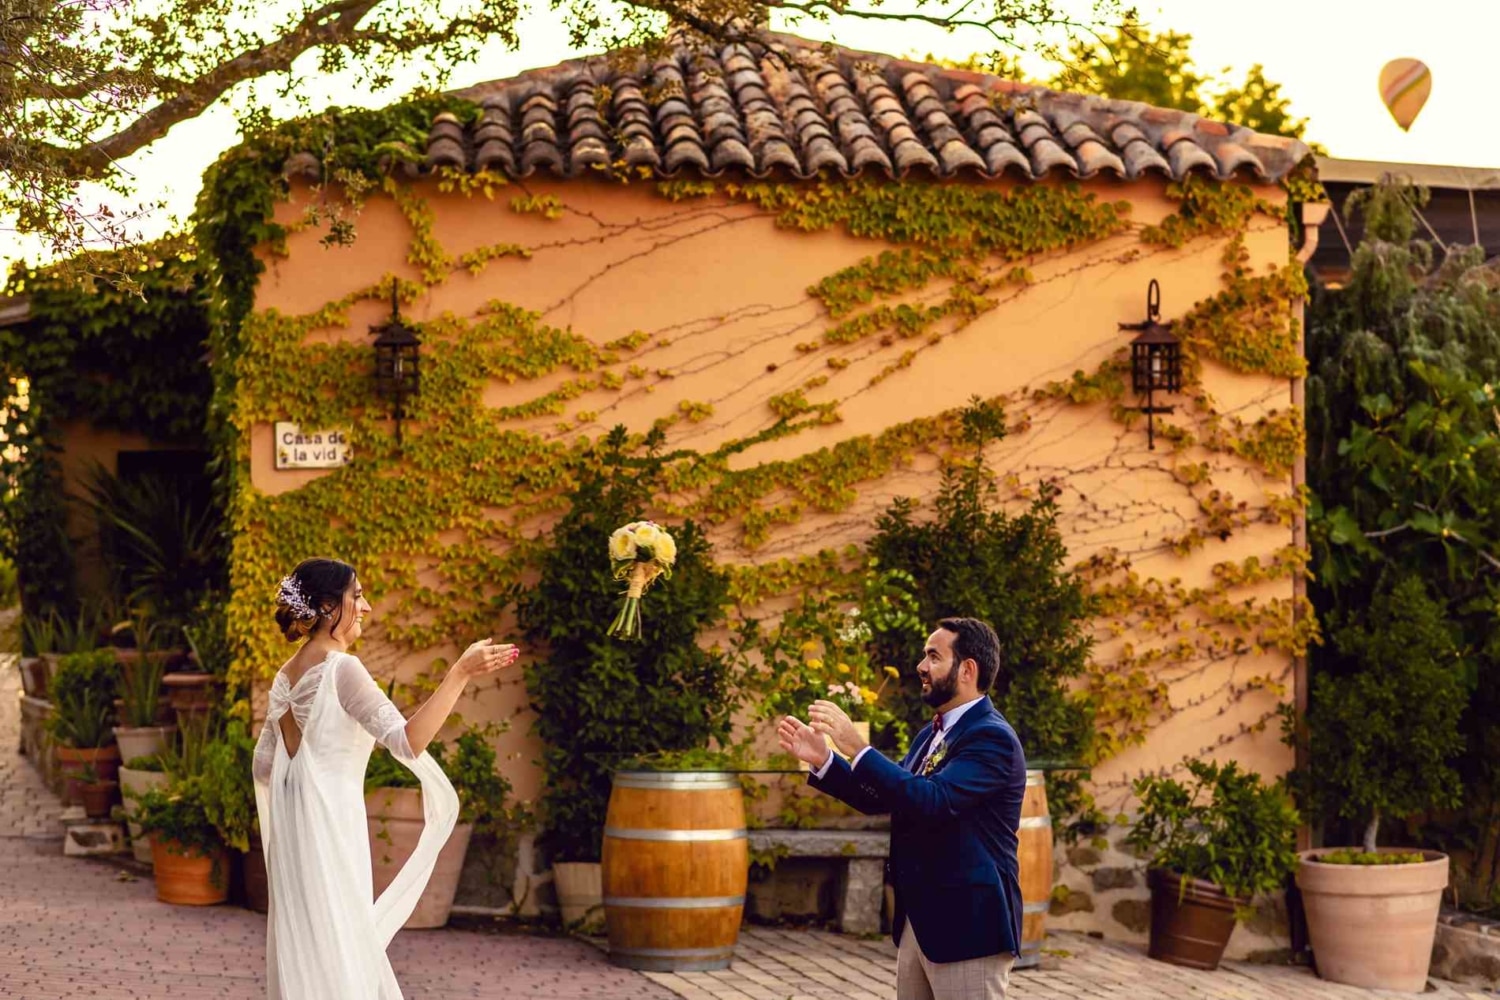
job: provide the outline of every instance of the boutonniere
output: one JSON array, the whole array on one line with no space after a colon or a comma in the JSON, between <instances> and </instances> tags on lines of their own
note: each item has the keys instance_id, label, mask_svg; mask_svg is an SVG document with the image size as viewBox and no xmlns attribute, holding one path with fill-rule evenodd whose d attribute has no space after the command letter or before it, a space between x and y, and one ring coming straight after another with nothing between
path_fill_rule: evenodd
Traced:
<instances>
[{"instance_id":1,"label":"boutonniere","mask_svg":"<svg viewBox=\"0 0 1500 1000\"><path fill-rule=\"evenodd\" d=\"M937 770L946 758L948 747L946 743L942 743L928 756L921 769L922 776L929 776Z\"/></svg>"}]
</instances>

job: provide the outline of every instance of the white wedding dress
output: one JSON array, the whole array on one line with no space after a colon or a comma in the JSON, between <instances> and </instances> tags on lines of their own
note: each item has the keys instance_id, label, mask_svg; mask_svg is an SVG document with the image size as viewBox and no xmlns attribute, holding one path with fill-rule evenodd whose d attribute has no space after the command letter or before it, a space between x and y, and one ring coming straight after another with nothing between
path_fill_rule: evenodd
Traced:
<instances>
[{"instance_id":1,"label":"white wedding dress","mask_svg":"<svg viewBox=\"0 0 1500 1000\"><path fill-rule=\"evenodd\" d=\"M271 688L266 721L254 755L253 775L270 896L267 932L267 971L269 1000L401 1000L401 992L386 955L386 947L414 909L456 821L460 803L449 781L430 754L413 755L405 734L406 721L356 657L336 651L293 684L279 671ZM363 790L367 761L377 741L420 779L426 824L414 853L379 899L374 899L371 857ZM289 710L301 732L300 747L290 757L283 744L279 719Z\"/></svg>"}]
</instances>

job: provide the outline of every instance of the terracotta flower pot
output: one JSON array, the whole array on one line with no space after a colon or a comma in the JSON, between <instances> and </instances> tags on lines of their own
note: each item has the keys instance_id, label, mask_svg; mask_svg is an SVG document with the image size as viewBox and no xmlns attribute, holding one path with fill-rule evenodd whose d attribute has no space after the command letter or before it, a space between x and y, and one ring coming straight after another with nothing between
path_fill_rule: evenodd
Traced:
<instances>
[{"instance_id":1,"label":"terracotta flower pot","mask_svg":"<svg viewBox=\"0 0 1500 1000\"><path fill-rule=\"evenodd\" d=\"M162 902L180 905L213 905L226 902L229 886L229 856L227 848L220 846L208 852L186 847L174 840L152 835L153 864L157 897Z\"/></svg>"},{"instance_id":2,"label":"terracotta flower pot","mask_svg":"<svg viewBox=\"0 0 1500 1000\"><path fill-rule=\"evenodd\" d=\"M212 674L199 672L172 672L163 675L162 684L167 700L176 714L178 726L184 729L189 728L194 717L207 716L220 692L220 682Z\"/></svg>"},{"instance_id":3,"label":"terracotta flower pot","mask_svg":"<svg viewBox=\"0 0 1500 1000\"><path fill-rule=\"evenodd\" d=\"M424 827L424 819L420 790L408 788L379 788L367 794L366 805L371 851L374 892L377 897L391 882L414 850ZM414 911L403 927L408 930L443 927L448 921L473 828L471 824L458 824L439 853L435 868Z\"/></svg>"},{"instance_id":4,"label":"terracotta flower pot","mask_svg":"<svg viewBox=\"0 0 1500 1000\"><path fill-rule=\"evenodd\" d=\"M117 781L120 758L118 747L113 745L100 748L74 748L60 745L55 749L65 784L63 798L66 805L81 804L79 789L82 775L87 768L92 766L99 781Z\"/></svg>"},{"instance_id":5,"label":"terracotta flower pot","mask_svg":"<svg viewBox=\"0 0 1500 1000\"><path fill-rule=\"evenodd\" d=\"M1151 917L1149 957L1184 967L1210 971L1217 969L1235 926L1235 900L1214 883L1197 879L1189 879L1164 869L1150 869L1147 880L1151 891Z\"/></svg>"},{"instance_id":6,"label":"terracotta flower pot","mask_svg":"<svg viewBox=\"0 0 1500 1000\"><path fill-rule=\"evenodd\" d=\"M1442 893L1449 881L1449 857L1438 852L1381 848L1379 853L1419 853L1429 860L1422 863L1371 866L1321 863L1315 859L1328 849L1302 852L1296 880L1301 893L1317 972L1321 978L1358 987L1422 993L1426 984Z\"/></svg>"},{"instance_id":7,"label":"terracotta flower pot","mask_svg":"<svg viewBox=\"0 0 1500 1000\"><path fill-rule=\"evenodd\" d=\"M77 790L86 814L90 819L108 820L115 799L115 793L119 786L117 781L102 781L90 783L80 781Z\"/></svg>"},{"instance_id":8,"label":"terracotta flower pot","mask_svg":"<svg viewBox=\"0 0 1500 1000\"><path fill-rule=\"evenodd\" d=\"M39 657L28 657L20 659L20 664L23 686L23 692L26 696L45 699L48 691L48 670L46 662Z\"/></svg>"}]
</instances>

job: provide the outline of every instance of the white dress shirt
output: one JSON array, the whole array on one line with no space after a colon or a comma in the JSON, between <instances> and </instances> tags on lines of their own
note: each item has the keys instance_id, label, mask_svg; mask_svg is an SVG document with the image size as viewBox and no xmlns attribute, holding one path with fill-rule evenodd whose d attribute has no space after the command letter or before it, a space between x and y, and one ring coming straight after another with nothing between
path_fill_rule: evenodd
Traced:
<instances>
[{"instance_id":1,"label":"white dress shirt","mask_svg":"<svg viewBox=\"0 0 1500 1000\"><path fill-rule=\"evenodd\" d=\"M918 761L915 770L918 774L924 761L945 741L947 735L965 712L980 702L985 696L981 696L942 713L943 729L931 742ZM834 758L834 751L830 750L823 764L814 772L816 777L821 780L826 776ZM856 768L865 754L873 749L868 745L857 753L851 763L851 769Z\"/></svg>"}]
</instances>

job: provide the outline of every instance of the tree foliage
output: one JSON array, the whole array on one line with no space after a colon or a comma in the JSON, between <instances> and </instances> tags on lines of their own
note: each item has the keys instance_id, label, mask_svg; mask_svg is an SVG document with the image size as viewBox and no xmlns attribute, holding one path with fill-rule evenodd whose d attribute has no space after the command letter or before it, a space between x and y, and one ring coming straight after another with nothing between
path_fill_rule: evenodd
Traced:
<instances>
[{"instance_id":1,"label":"tree foliage","mask_svg":"<svg viewBox=\"0 0 1500 1000\"><path fill-rule=\"evenodd\" d=\"M728 599L728 578L712 564L710 545L693 521L670 528L679 550L672 580L654 585L644 600L641 643L627 643L605 635L618 607L622 586L614 579L606 545L613 529L644 517L659 486L660 463L655 458L631 459L626 454L623 428L608 435L599 454L586 459L569 509L550 534L535 585L517 589L517 616L527 642L542 647L546 655L526 670L526 684L537 719L546 785L541 804L545 843L556 861L598 861L614 763L630 755L703 748L712 740L726 741L734 706L731 661L722 650L701 648L697 638L721 622Z\"/></svg>"},{"instance_id":2,"label":"tree foliage","mask_svg":"<svg viewBox=\"0 0 1500 1000\"><path fill-rule=\"evenodd\" d=\"M1055 492L1046 486L1024 511L1013 513L1000 506L993 475L982 457L985 445L1004 436L1004 414L997 408L977 402L964 412L964 439L974 454L957 459L947 468L929 519L908 499L899 499L879 519L868 550L880 569L901 570L915 580L917 602L928 632L940 617L969 615L989 622L1000 637L1003 664L993 692L997 706L1017 730L1028 759L1074 764L1088 761L1094 737L1093 713L1087 701L1069 690L1069 682L1085 671L1093 643L1086 628L1092 605L1080 580L1067 568L1067 551L1056 522ZM909 666L920 659L926 634L882 632L881 661ZM1056 816L1075 818L1087 805L1076 782L1049 780L1049 800ZM905 677L910 719L918 725L931 713L922 703L915 675Z\"/></svg>"},{"instance_id":3,"label":"tree foliage","mask_svg":"<svg viewBox=\"0 0 1500 1000\"><path fill-rule=\"evenodd\" d=\"M1434 809L1457 806L1461 799L1460 777L1450 763L1464 746L1457 722L1466 706L1465 664L1442 605L1429 596L1421 579L1408 575L1380 592L1367 610L1333 616L1334 649L1353 669L1340 674L1322 673L1315 679L1307 722L1309 759L1315 762L1300 785L1308 802L1321 813L1363 823L1365 850L1375 850L1382 817L1409 817Z\"/></svg>"},{"instance_id":4,"label":"tree foliage","mask_svg":"<svg viewBox=\"0 0 1500 1000\"><path fill-rule=\"evenodd\" d=\"M1108 36L1075 38L1050 84L1060 90L1099 95L1185 111L1227 121L1259 132L1301 138L1308 122L1291 115L1289 99L1281 95L1281 85L1266 79L1263 65L1254 64L1239 85L1203 74L1195 65L1190 51L1192 35L1169 31L1154 33L1136 22L1127 21Z\"/></svg>"},{"instance_id":5,"label":"tree foliage","mask_svg":"<svg viewBox=\"0 0 1500 1000\"><path fill-rule=\"evenodd\" d=\"M491 42L518 49L522 3L507 0L166 0L144 5L117 0L9 0L0 27L0 137L0 218L12 219L20 231L45 235L54 256L66 256L86 247L128 247L138 231L138 216L152 205L121 213L82 201L79 182L95 181L128 195L134 182L119 162L215 106L232 103L246 128L268 125L273 100L308 112L305 82L311 74L349 73L365 92L379 93L415 71L420 92L435 92ZM1050 28L1071 36L1089 29L1043 0L914 0L895 7L871 0L832 4L824 0L644 0L617 4L596 0L553 0L551 10L567 24L575 47L660 47L671 26L692 42L715 43L757 35L773 11L789 22L867 20L927 24L979 33L999 45L1019 49ZM1089 23L1100 23L1121 15L1120 0L1091 0ZM131 270L118 261L95 258L83 263L122 276Z\"/></svg>"},{"instance_id":6,"label":"tree foliage","mask_svg":"<svg viewBox=\"0 0 1500 1000\"><path fill-rule=\"evenodd\" d=\"M1353 255L1349 280L1341 290L1314 287L1307 324L1310 518L1314 579L1309 592L1322 620L1376 633L1382 626L1370 609L1409 577L1422 581L1458 651L1466 694L1455 705L1429 677L1407 677L1408 710L1425 716L1434 701L1456 712L1461 743L1403 742L1393 749L1420 756L1442 745L1466 792L1463 812L1427 831L1437 845L1462 852L1455 869L1466 891L1500 905L1500 631L1495 628L1500 606L1500 445L1495 387L1500 380L1500 284L1477 248L1438 246L1416 238L1425 192L1399 180L1389 179L1352 199L1347 211L1362 213L1366 236ZM1358 656L1342 641L1313 651L1313 673L1330 679L1316 681L1312 691L1313 739L1319 721L1354 725L1367 713L1362 740L1376 739L1376 716L1364 708L1334 711L1318 702L1375 698L1395 668L1368 654L1374 640L1365 640ZM1377 803L1386 815L1437 808L1450 800L1435 759L1410 758L1407 770L1428 768L1426 805ZM1311 777L1322 782L1345 751L1329 756L1310 754ZM1400 773L1396 761L1380 762L1381 772Z\"/></svg>"}]
</instances>

